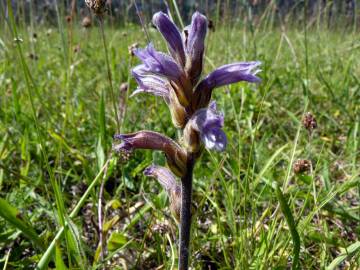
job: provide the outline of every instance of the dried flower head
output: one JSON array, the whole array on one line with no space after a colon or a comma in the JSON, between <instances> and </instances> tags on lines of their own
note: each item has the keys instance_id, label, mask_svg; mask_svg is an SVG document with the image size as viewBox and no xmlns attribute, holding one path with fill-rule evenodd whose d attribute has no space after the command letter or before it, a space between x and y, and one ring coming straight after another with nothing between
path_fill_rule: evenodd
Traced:
<instances>
[{"instance_id":1,"label":"dried flower head","mask_svg":"<svg viewBox=\"0 0 360 270\"><path fill-rule=\"evenodd\" d=\"M69 15L68 14L65 18L65 19L67 23L71 23L72 19L73 18Z\"/></svg>"},{"instance_id":2,"label":"dried flower head","mask_svg":"<svg viewBox=\"0 0 360 270\"><path fill-rule=\"evenodd\" d=\"M86 5L98 16L102 16L106 9L105 7L106 5L106 0L85 0Z\"/></svg>"},{"instance_id":3,"label":"dried flower head","mask_svg":"<svg viewBox=\"0 0 360 270\"><path fill-rule=\"evenodd\" d=\"M309 112L306 112L302 120L303 126L310 132L317 128L317 122L314 116Z\"/></svg>"},{"instance_id":4,"label":"dried flower head","mask_svg":"<svg viewBox=\"0 0 360 270\"><path fill-rule=\"evenodd\" d=\"M126 92L128 89L128 83L124 82L125 83L121 83L120 88L119 87L120 92Z\"/></svg>"},{"instance_id":5,"label":"dried flower head","mask_svg":"<svg viewBox=\"0 0 360 270\"><path fill-rule=\"evenodd\" d=\"M89 16L85 16L82 20L82 23L81 23L84 28L90 28L92 25L92 21L90 17Z\"/></svg>"},{"instance_id":6,"label":"dried flower head","mask_svg":"<svg viewBox=\"0 0 360 270\"><path fill-rule=\"evenodd\" d=\"M138 42L134 43L129 46L128 45L128 49L129 55L134 56L135 56L134 52L137 48L138 50L139 44L137 43Z\"/></svg>"},{"instance_id":7,"label":"dried flower head","mask_svg":"<svg viewBox=\"0 0 360 270\"><path fill-rule=\"evenodd\" d=\"M302 159L298 159L293 165L293 169L295 174L301 174L310 172L312 169L312 164L310 160Z\"/></svg>"}]
</instances>

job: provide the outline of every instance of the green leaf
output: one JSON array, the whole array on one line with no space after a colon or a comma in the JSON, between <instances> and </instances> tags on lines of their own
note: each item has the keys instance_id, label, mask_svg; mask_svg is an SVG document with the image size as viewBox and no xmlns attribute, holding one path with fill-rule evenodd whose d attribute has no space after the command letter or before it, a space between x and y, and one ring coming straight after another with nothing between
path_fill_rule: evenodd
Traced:
<instances>
[{"instance_id":1,"label":"green leaf","mask_svg":"<svg viewBox=\"0 0 360 270\"><path fill-rule=\"evenodd\" d=\"M56 246L56 253L55 260L56 270L67 270L67 268L64 262L63 262L61 250L58 244Z\"/></svg>"},{"instance_id":2,"label":"green leaf","mask_svg":"<svg viewBox=\"0 0 360 270\"><path fill-rule=\"evenodd\" d=\"M113 251L118 249L125 245L127 242L127 238L121 233L117 232L113 232L110 237L108 241L108 242L107 246L109 251Z\"/></svg>"},{"instance_id":3,"label":"green leaf","mask_svg":"<svg viewBox=\"0 0 360 270\"><path fill-rule=\"evenodd\" d=\"M0 199L0 216L10 223L15 227L21 231L26 237L32 241L41 249L45 248L44 247L39 237L33 228L23 220L22 216L19 210L12 206L5 200L1 198Z\"/></svg>"},{"instance_id":4,"label":"green leaf","mask_svg":"<svg viewBox=\"0 0 360 270\"><path fill-rule=\"evenodd\" d=\"M337 257L331 262L331 264L326 267L326 270L329 270L338 269L337 267L346 259L350 258L356 254L358 252L360 252L360 241L358 241L347 247L345 251L344 251Z\"/></svg>"}]
</instances>

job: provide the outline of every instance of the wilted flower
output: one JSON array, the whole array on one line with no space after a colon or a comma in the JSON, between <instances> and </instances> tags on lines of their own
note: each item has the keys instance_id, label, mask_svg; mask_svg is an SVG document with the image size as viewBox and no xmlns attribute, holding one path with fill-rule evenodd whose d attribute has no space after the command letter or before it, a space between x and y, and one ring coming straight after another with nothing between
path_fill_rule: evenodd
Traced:
<instances>
[{"instance_id":1,"label":"wilted flower","mask_svg":"<svg viewBox=\"0 0 360 270\"><path fill-rule=\"evenodd\" d=\"M164 167L153 165L151 165L144 170L144 174L147 176L152 177L158 180L158 181L168 194L170 201L170 209L175 219L179 222L180 218L181 198L181 187L177 182L175 177L170 170Z\"/></svg>"}]
</instances>

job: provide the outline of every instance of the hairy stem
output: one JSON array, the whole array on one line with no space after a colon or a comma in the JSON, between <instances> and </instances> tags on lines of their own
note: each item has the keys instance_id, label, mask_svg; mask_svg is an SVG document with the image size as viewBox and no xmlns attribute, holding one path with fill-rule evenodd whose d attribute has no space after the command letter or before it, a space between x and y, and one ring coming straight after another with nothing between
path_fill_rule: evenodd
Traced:
<instances>
[{"instance_id":1,"label":"hairy stem","mask_svg":"<svg viewBox=\"0 0 360 270\"><path fill-rule=\"evenodd\" d=\"M179 265L178 270L187 270L189 261L189 249L191 226L191 216L192 194L192 181L193 169L195 161L194 157L189 153L187 164L187 172L181 180L181 201L180 224L180 244Z\"/></svg>"}]
</instances>

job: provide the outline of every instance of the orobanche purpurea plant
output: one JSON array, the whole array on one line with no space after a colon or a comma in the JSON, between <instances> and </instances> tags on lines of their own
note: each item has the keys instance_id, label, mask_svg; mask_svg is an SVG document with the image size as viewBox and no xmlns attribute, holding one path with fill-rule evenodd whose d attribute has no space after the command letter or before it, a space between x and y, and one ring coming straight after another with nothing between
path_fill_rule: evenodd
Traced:
<instances>
[{"instance_id":1,"label":"orobanche purpurea plant","mask_svg":"<svg viewBox=\"0 0 360 270\"><path fill-rule=\"evenodd\" d=\"M134 54L143 62L131 71L139 86L134 94L145 92L162 97L169 107L174 126L182 131L182 137L179 142L157 132L144 130L129 134L118 134L113 137L122 142L114 146L114 150L123 154L136 149L149 149L163 151L166 157L168 168L152 165L145 170L145 175L156 178L165 189L170 197L171 210L179 222L180 233L179 266L180 270L188 269L190 232L191 222L192 179L194 164L199 158L204 146L211 150L222 151L226 148L227 142L226 136L222 129L224 122L224 115L218 112L215 101L211 100L213 90L218 87L241 81L254 82L261 81L256 75L259 71L260 62L237 62L219 67L201 80L206 35L208 23L206 17L198 12L193 14L191 24L181 32L165 13L159 12L153 16L153 23L166 41L170 55L156 51L151 43L144 49L135 49ZM181 183L177 182L176 177L180 177Z\"/></svg>"}]
</instances>

